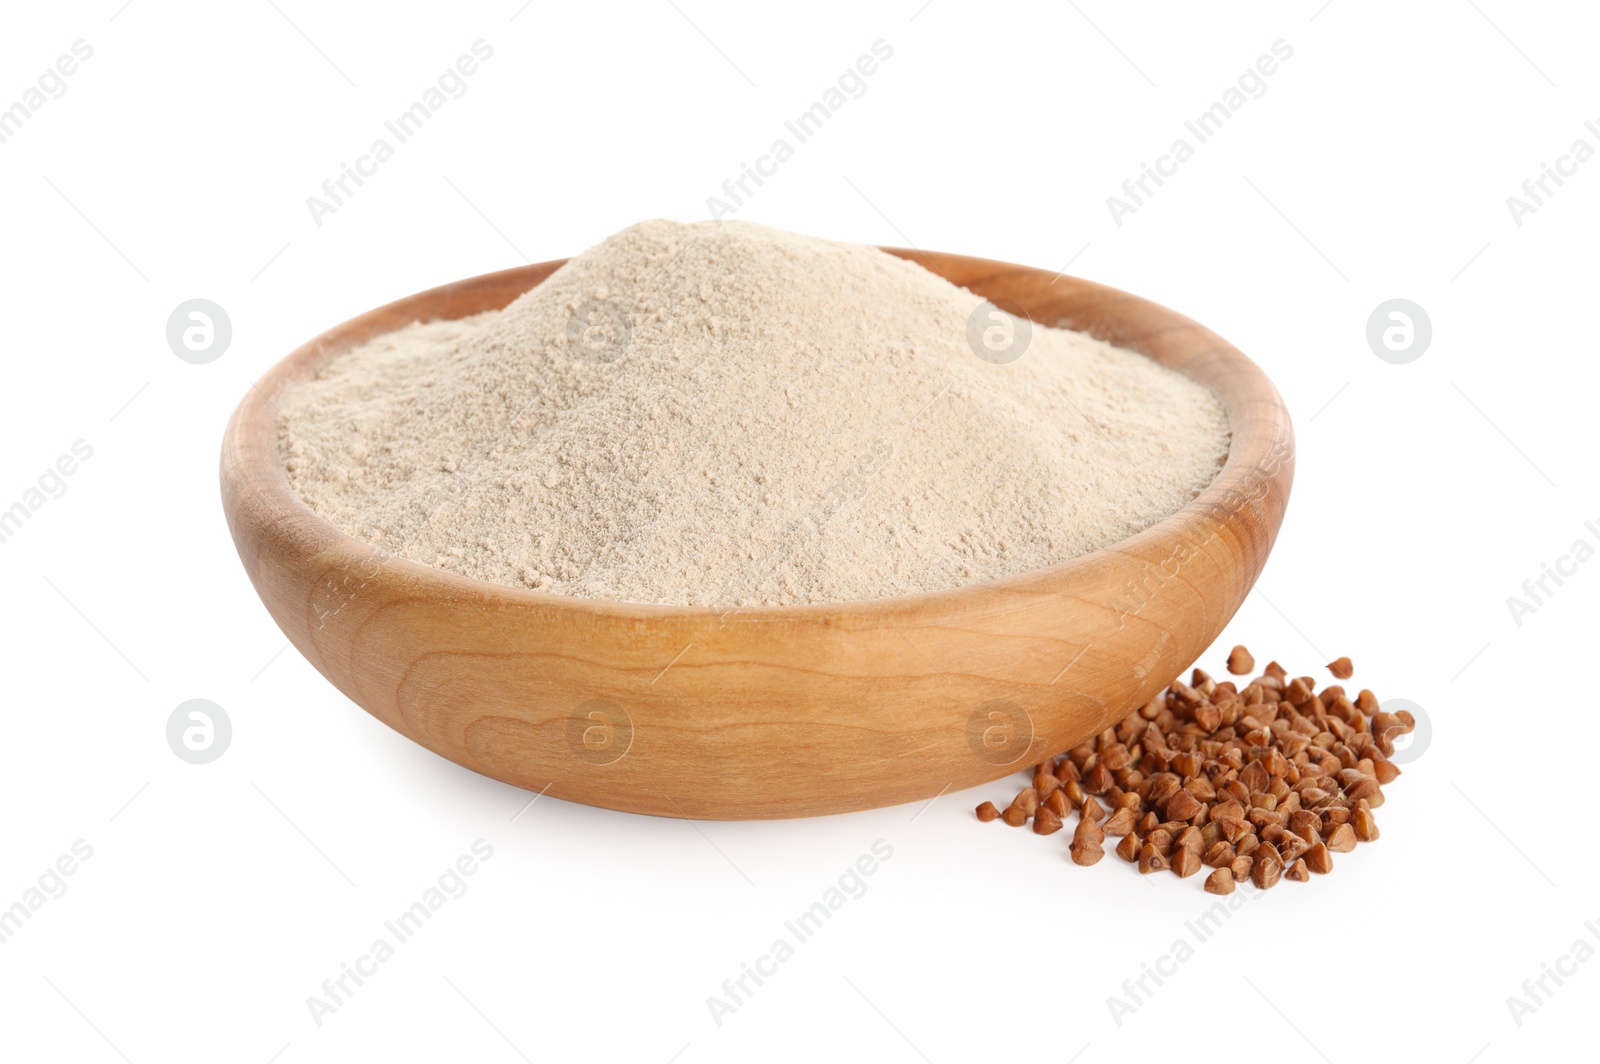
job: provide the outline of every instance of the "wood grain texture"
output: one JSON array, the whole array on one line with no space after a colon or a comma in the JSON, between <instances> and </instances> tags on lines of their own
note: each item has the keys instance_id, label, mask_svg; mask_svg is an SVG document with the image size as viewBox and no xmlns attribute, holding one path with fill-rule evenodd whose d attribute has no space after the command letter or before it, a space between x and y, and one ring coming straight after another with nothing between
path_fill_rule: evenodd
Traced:
<instances>
[{"instance_id":1,"label":"wood grain texture","mask_svg":"<svg viewBox=\"0 0 1600 1064\"><path fill-rule=\"evenodd\" d=\"M1013 300L1037 322L1078 328L1172 366L1216 391L1233 430L1229 459L1217 480L1184 510L1113 547L1034 573L949 591L870 602L720 610L589 601L486 584L380 552L317 518L294 494L279 460L276 398L353 346L412 321L455 318L503 306L560 267L557 261L486 275L412 296L339 325L291 354L251 388L226 428L221 461L222 499L236 547L259 596L295 647L341 691L390 727L465 767L552 797L641 813L698 818L751 819L832 814L924 799L996 779L1077 744L1147 700L1193 662L1237 611L1265 562L1284 515L1293 476L1294 446L1289 414L1274 387L1253 363L1218 336L1179 314L1122 292L1046 271L953 255L888 249L984 296Z\"/></svg>"}]
</instances>

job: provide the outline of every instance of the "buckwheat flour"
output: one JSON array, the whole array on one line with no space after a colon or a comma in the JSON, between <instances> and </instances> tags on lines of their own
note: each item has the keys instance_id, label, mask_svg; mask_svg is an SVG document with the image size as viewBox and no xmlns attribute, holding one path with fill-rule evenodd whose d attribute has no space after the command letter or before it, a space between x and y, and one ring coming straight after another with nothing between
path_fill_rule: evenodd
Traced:
<instances>
[{"instance_id":1,"label":"buckwheat flour","mask_svg":"<svg viewBox=\"0 0 1600 1064\"><path fill-rule=\"evenodd\" d=\"M867 247L839 244L734 221L682 224L653 220L620 232L577 258L504 310L458 321L412 324L348 353L282 399L281 451L292 486L319 515L384 550L463 575L565 595L652 603L733 606L857 600L953 588L1054 564L1121 540L1179 509L1212 480L1226 457L1230 434L1219 401L1204 387L1143 357L1074 332L1034 326L1022 356L1004 365L978 356L967 335L979 298L915 264Z\"/></svg>"}]
</instances>

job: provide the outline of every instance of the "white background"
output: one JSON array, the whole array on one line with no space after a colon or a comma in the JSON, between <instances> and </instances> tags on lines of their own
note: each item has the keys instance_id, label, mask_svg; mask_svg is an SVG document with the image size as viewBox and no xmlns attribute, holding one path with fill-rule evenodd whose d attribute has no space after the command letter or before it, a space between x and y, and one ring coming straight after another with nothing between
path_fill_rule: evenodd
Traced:
<instances>
[{"instance_id":1,"label":"white background","mask_svg":"<svg viewBox=\"0 0 1600 1064\"><path fill-rule=\"evenodd\" d=\"M1227 4L811 3L790 8L700 0L630 4L197 2L102 0L11 9L0 42L0 106L9 105L79 38L95 53L0 151L5 331L0 508L12 504L79 438L94 454L0 551L6 638L0 908L18 900L80 838L94 853L0 950L0 1056L87 1061L538 1060L973 1059L1001 1054L1087 1062L1226 1045L1299 1059L1531 1060L1587 1044L1600 964L1586 963L1518 1026L1505 1001L1598 922L1589 723L1600 563L1586 564L1518 627L1505 601L1600 521L1594 470L1594 264L1600 161L1588 163L1519 227L1505 201L1600 118L1594 12L1574 4L1308 2ZM1218 648L1242 642L1302 673L1350 653L1362 684L1424 706L1434 734L1378 811L1383 836L1310 885L1287 883L1243 907L1119 1027L1106 1000L1169 952L1210 902L1197 879L1142 878L1114 858L1086 870L1065 861L1066 842L974 822L973 805L1013 794L1006 782L912 806L802 822L697 824L538 801L439 759L368 718L286 645L242 574L219 509L215 470L223 423L252 380L305 339L374 305L460 277L571 254L642 218L704 218L712 196L881 37L894 57L737 215L825 237L962 252L1058 269L1134 291L1204 321L1258 360L1291 404L1301 449L1294 495L1272 562ZM304 203L480 37L495 51L456 99L321 228ZM1105 202L1280 38L1294 56L1145 206L1116 226ZM319 1027L305 1004L479 838L494 848L468 887ZM719 1027L705 1004L879 838L894 851L853 901ZM1364 340L1368 313L1393 296L1419 302L1433 321L1432 346L1409 366L1380 362ZM214 699L233 720L232 746L212 765L184 764L166 746L167 715L188 698ZM194 296L227 308L233 345L209 366L180 362L164 340L167 314Z\"/></svg>"}]
</instances>

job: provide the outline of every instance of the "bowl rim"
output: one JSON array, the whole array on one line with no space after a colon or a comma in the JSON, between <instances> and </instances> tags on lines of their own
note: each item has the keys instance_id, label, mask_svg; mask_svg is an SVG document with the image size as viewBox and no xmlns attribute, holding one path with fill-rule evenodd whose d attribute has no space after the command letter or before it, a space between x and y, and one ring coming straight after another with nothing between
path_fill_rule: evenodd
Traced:
<instances>
[{"instance_id":1,"label":"bowl rim","mask_svg":"<svg viewBox=\"0 0 1600 1064\"><path fill-rule=\"evenodd\" d=\"M1062 562L995 579L913 594L832 602L749 606L681 605L585 598L499 584L438 569L363 541L318 515L292 488L278 443L278 396L317 375L336 358L371 339L418 321L455 320L484 310L425 317L410 313L415 307L454 298L509 297L486 310L500 309L547 279L570 259L556 259L477 275L403 296L332 326L282 357L252 383L228 421L222 445L221 482L231 525L236 504L253 510L252 521L300 544L335 567L377 564L384 570L420 588L429 586L451 598L491 596L508 606L582 611L616 620L702 622L736 618L745 623L844 622L852 617L922 615L959 609L985 594L1060 594L1075 576L1125 564L1202 521L1225 526L1238 508L1238 499L1281 481L1286 495L1295 462L1295 441L1287 405L1262 369L1226 340L1178 312L1125 291L1066 274L973 256L884 246L879 250L918 263L943 278L935 262L979 268L981 277L1031 275L1055 293L1086 297L1085 310L1101 311L1118 303L1161 319L1166 326L1129 340L1096 336L1185 374L1216 394L1229 421L1228 456L1214 478L1186 505L1129 537ZM1238 374L1237 387L1218 387L1219 380L1193 373L1139 345L1169 333L1201 333L1226 380ZM1266 404L1249 419L1240 417L1246 404ZM232 497L238 484L250 484L248 498ZM982 296L971 277L957 285ZM1241 433L1243 425L1261 425L1261 431Z\"/></svg>"}]
</instances>

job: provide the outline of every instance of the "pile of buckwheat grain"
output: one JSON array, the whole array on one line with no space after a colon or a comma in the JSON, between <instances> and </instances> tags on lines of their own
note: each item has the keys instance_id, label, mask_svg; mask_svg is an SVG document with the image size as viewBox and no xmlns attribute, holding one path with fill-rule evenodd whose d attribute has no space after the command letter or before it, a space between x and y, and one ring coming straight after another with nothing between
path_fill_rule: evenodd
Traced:
<instances>
[{"instance_id":1,"label":"pile of buckwheat grain","mask_svg":"<svg viewBox=\"0 0 1600 1064\"><path fill-rule=\"evenodd\" d=\"M1031 821L1036 835L1059 832L1073 810L1080 816L1069 847L1073 862L1088 866L1103 858L1105 837L1122 837L1114 852L1146 874L1168 869L1183 878L1210 866L1205 891L1229 895L1241 879L1267 890L1284 878L1302 882L1333 869L1333 857L1379 837L1372 810L1384 803L1383 788L1401 773L1391 759L1394 736L1408 734L1416 723L1409 712L1383 713L1373 692L1364 689L1352 697L1337 683L1317 691L1314 677L1292 677L1275 661L1241 689L1232 681L1217 681L1196 667L1188 684L1179 681L1118 724L1035 770L1032 786L1023 789L1003 812L990 801L977 807L977 819L1020 827ZM1228 671L1239 677L1255 669L1254 657L1241 645L1228 657ZM1338 681L1351 678L1350 659L1339 658L1327 667Z\"/></svg>"}]
</instances>

